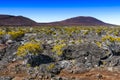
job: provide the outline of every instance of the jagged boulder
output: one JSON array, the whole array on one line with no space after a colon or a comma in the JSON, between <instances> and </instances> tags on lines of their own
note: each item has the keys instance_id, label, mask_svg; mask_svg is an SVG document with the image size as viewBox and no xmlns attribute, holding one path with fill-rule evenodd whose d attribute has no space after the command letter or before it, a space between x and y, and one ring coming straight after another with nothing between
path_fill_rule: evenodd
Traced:
<instances>
[{"instance_id":1,"label":"jagged boulder","mask_svg":"<svg viewBox=\"0 0 120 80\"><path fill-rule=\"evenodd\" d=\"M39 66L41 64L47 64L53 62L53 59L50 57L46 55L42 54L37 54L39 55L33 55L26 58L28 58L27 63L31 65L32 67Z\"/></svg>"},{"instance_id":2,"label":"jagged boulder","mask_svg":"<svg viewBox=\"0 0 120 80\"><path fill-rule=\"evenodd\" d=\"M1 67L9 63L10 62L17 60L18 58L16 54L17 49L20 44L21 43L17 42L6 46L5 48L0 51L0 67Z\"/></svg>"},{"instance_id":3,"label":"jagged boulder","mask_svg":"<svg viewBox=\"0 0 120 80\"><path fill-rule=\"evenodd\" d=\"M68 60L73 59L77 60L77 63L83 63L87 65L85 66L99 66L100 64L101 58L105 57L106 56L105 51L94 44L90 43L91 44L87 43L88 44L84 43L86 44L81 44L76 46L76 45L69 46L65 49L64 50L62 57L64 59Z\"/></svg>"}]
</instances>

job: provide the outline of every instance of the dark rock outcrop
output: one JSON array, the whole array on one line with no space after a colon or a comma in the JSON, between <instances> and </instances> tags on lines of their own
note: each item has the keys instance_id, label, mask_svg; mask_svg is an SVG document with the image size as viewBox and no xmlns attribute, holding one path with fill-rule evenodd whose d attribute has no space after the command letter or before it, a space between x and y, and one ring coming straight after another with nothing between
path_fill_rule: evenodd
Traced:
<instances>
[{"instance_id":1,"label":"dark rock outcrop","mask_svg":"<svg viewBox=\"0 0 120 80\"><path fill-rule=\"evenodd\" d=\"M31 64L32 67L39 66L41 64L47 64L53 62L53 59L46 55L40 54L35 56L30 56L29 60L28 58L28 63Z\"/></svg>"}]
</instances>

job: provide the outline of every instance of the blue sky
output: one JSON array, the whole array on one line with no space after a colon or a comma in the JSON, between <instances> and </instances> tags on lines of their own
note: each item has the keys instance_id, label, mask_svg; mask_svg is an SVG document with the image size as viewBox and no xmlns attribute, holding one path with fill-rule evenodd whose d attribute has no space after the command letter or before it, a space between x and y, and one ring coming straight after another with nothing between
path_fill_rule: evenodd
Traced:
<instances>
[{"instance_id":1,"label":"blue sky","mask_svg":"<svg viewBox=\"0 0 120 80\"><path fill-rule=\"evenodd\" d=\"M38 22L49 22L58 21L73 17L80 16L91 16L99 19L106 22L114 24L119 24L120 26L120 0L1 0L0 3L0 14L4 14L19 15L25 16L30 18Z\"/></svg>"}]
</instances>

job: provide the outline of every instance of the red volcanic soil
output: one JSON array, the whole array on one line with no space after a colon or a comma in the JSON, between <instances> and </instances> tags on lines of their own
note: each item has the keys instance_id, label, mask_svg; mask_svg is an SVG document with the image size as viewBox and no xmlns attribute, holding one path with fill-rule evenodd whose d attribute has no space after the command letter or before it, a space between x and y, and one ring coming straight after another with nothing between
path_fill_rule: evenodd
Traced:
<instances>
[{"instance_id":1,"label":"red volcanic soil","mask_svg":"<svg viewBox=\"0 0 120 80\"><path fill-rule=\"evenodd\" d=\"M103 69L104 70L98 69L92 69L92 70L85 72L77 74L73 74L69 73L66 71L65 70L61 71L61 74L60 72L59 77L63 77L75 79L82 80L120 80L120 73L118 72L113 72Z\"/></svg>"}]
</instances>

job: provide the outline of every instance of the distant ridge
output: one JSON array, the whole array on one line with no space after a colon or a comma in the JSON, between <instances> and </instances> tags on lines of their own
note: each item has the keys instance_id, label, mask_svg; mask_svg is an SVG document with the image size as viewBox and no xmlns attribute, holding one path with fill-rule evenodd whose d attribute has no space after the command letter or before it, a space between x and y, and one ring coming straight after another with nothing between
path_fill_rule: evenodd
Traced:
<instances>
[{"instance_id":1,"label":"distant ridge","mask_svg":"<svg viewBox=\"0 0 120 80\"><path fill-rule=\"evenodd\" d=\"M47 23L38 23L26 17L20 16L6 15L0 15L0 26L114 26L116 25L109 24L97 19L93 17L81 16L75 17L60 21Z\"/></svg>"},{"instance_id":2,"label":"distant ridge","mask_svg":"<svg viewBox=\"0 0 120 80\"><path fill-rule=\"evenodd\" d=\"M44 26L45 24L48 25L58 25L71 26L112 26L112 24L109 24L95 18L91 17L81 16L77 16L79 17L75 17L64 20L56 22L47 23L43 23Z\"/></svg>"},{"instance_id":3,"label":"distant ridge","mask_svg":"<svg viewBox=\"0 0 120 80\"><path fill-rule=\"evenodd\" d=\"M18 16L6 15L0 15L0 26L34 26L38 24L34 21L28 18L22 16Z\"/></svg>"}]
</instances>

